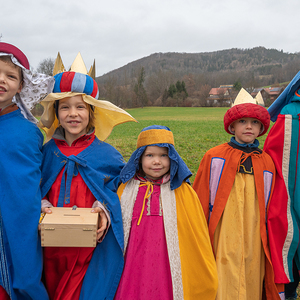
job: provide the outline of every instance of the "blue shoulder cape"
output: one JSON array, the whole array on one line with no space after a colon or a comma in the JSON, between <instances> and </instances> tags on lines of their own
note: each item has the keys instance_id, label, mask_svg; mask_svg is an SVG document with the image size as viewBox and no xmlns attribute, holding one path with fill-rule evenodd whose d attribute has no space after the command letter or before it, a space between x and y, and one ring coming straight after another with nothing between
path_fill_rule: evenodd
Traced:
<instances>
[{"instance_id":1,"label":"blue shoulder cape","mask_svg":"<svg viewBox=\"0 0 300 300\"><path fill-rule=\"evenodd\" d=\"M59 206L63 206L64 201L68 202L69 191L71 184L72 177L79 172L86 184L97 200L101 202L109 211L111 220L111 225L103 241L96 246L83 283L80 298L82 300L99 299L113 299L122 273L124 262L123 254L124 244L124 238L121 209L119 199L116 193L119 182L119 175L121 170L124 165L124 160L120 153L112 146L95 138L94 142L76 156L72 155L68 157L62 154L52 139L44 145L43 150L44 157L42 167L42 177L41 184L42 198L46 195L51 187L60 171L65 167L66 177L66 182L62 182L60 191Z\"/></svg>"},{"instance_id":2,"label":"blue shoulder cape","mask_svg":"<svg viewBox=\"0 0 300 300\"><path fill-rule=\"evenodd\" d=\"M37 126L24 118L19 109L10 113L0 116L0 149L1 153L0 164L0 276L0 285L3 286L12 300L23 300L28 299L43 300L47 300L48 296L46 290L41 282L42 268L42 249L40 243L38 232L38 225L41 208L41 196L39 187L41 175L40 169L42 160L42 154L41 150L43 141L43 136Z\"/></svg>"},{"instance_id":3,"label":"blue shoulder cape","mask_svg":"<svg viewBox=\"0 0 300 300\"><path fill-rule=\"evenodd\" d=\"M284 90L278 97L271 105L268 109L271 119L274 123L277 119L277 117L281 112L281 111L287 104L291 103L296 90L299 89L300 83L300 71L299 71Z\"/></svg>"}]
</instances>

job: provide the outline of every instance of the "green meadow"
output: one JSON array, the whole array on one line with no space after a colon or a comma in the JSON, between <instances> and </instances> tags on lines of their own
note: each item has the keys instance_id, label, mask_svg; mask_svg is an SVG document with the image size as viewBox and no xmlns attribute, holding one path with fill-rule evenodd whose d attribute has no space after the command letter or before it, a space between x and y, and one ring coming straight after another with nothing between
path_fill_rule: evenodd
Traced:
<instances>
[{"instance_id":1,"label":"green meadow","mask_svg":"<svg viewBox=\"0 0 300 300\"><path fill-rule=\"evenodd\" d=\"M112 133L106 141L120 151L127 162L131 154L136 148L136 144L137 138L142 128L152 125L163 125L169 127L174 134L175 144L175 148L190 169L193 174L191 178L192 183L196 174L200 161L207 150L215 146L230 140L231 136L225 132L223 124L223 117L228 108L220 107L147 107L127 110L139 123L130 122L119 125L114 128ZM266 135L259 138L260 144L260 148L262 148Z\"/></svg>"}]
</instances>

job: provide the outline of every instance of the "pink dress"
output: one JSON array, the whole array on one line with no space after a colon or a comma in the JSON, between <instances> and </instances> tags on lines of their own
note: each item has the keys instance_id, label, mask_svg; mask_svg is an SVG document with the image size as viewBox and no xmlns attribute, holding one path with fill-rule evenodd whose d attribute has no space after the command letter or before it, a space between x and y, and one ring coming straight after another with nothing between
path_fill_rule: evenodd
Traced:
<instances>
[{"instance_id":1,"label":"pink dress","mask_svg":"<svg viewBox=\"0 0 300 300\"><path fill-rule=\"evenodd\" d=\"M134 206L133 211L130 234L127 248L125 256L125 264L123 272L115 298L115 300L124 299L164 300L173 299L172 283L169 260L166 241L162 212L162 207L160 203L160 184L154 184L152 193L150 199L145 199L145 206L139 226L137 224L142 210L143 202L147 187L145 186L140 186Z\"/></svg>"}]
</instances>

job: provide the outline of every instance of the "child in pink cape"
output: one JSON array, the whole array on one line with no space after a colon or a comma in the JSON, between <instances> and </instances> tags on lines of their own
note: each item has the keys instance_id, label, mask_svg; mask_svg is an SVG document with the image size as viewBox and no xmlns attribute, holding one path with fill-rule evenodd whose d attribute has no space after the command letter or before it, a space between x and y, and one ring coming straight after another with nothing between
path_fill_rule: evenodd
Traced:
<instances>
[{"instance_id":1,"label":"child in pink cape","mask_svg":"<svg viewBox=\"0 0 300 300\"><path fill-rule=\"evenodd\" d=\"M125 240L125 266L116 295L114 300L125 299L160 299L164 300L173 299L215 299L217 284L217 276L216 267L209 239L205 218L198 197L187 181L191 173L175 149L173 135L169 128L163 126L153 125L143 129L138 138L137 147L126 165L122 170L120 176L122 183L118 190L121 203Z\"/></svg>"}]
</instances>

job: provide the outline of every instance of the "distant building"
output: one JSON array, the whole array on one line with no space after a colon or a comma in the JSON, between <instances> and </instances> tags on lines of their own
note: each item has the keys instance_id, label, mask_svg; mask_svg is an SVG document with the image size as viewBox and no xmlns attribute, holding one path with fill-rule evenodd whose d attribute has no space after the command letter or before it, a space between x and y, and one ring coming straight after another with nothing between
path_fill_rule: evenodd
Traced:
<instances>
[{"instance_id":1,"label":"distant building","mask_svg":"<svg viewBox=\"0 0 300 300\"><path fill-rule=\"evenodd\" d=\"M231 91L233 87L233 85L220 85L220 87L216 88L211 88L209 95L207 99L207 105L210 106L231 106L233 99Z\"/></svg>"},{"instance_id":2,"label":"distant building","mask_svg":"<svg viewBox=\"0 0 300 300\"><path fill-rule=\"evenodd\" d=\"M269 105L274 102L284 89L284 87L271 87L269 88L256 88L251 92L251 96L254 97L259 93L257 92L261 92L261 94L265 103L268 103Z\"/></svg>"},{"instance_id":3,"label":"distant building","mask_svg":"<svg viewBox=\"0 0 300 300\"><path fill-rule=\"evenodd\" d=\"M227 88L231 90L233 87L233 85L220 85L219 88Z\"/></svg>"}]
</instances>

